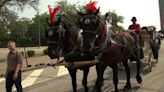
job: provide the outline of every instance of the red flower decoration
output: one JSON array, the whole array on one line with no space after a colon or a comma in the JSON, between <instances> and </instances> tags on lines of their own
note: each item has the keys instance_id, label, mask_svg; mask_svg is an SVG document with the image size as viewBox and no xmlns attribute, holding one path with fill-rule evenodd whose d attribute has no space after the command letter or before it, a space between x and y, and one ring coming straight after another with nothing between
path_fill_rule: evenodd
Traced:
<instances>
[{"instance_id":1,"label":"red flower decoration","mask_svg":"<svg viewBox=\"0 0 164 92\"><path fill-rule=\"evenodd\" d=\"M95 0L94 2L90 2L90 3L86 5L86 12L96 12L97 8L96 6L97 2Z\"/></svg>"},{"instance_id":2,"label":"red flower decoration","mask_svg":"<svg viewBox=\"0 0 164 92\"><path fill-rule=\"evenodd\" d=\"M53 24L55 20L56 13L59 11L62 12L62 10L60 6L59 5L54 9L51 8L49 4L48 6L49 11L50 15L50 20L52 25Z\"/></svg>"}]
</instances>

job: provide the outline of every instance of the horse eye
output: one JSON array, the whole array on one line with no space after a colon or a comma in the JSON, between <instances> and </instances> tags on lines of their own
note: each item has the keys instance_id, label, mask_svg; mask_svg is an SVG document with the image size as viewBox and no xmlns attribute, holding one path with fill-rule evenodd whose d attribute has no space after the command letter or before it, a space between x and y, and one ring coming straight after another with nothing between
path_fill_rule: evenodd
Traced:
<instances>
[{"instance_id":1,"label":"horse eye","mask_svg":"<svg viewBox=\"0 0 164 92\"><path fill-rule=\"evenodd\" d=\"M97 20L96 19L93 19L91 20L95 23Z\"/></svg>"},{"instance_id":2,"label":"horse eye","mask_svg":"<svg viewBox=\"0 0 164 92\"><path fill-rule=\"evenodd\" d=\"M90 23L90 19L85 19L84 24L89 24Z\"/></svg>"},{"instance_id":3,"label":"horse eye","mask_svg":"<svg viewBox=\"0 0 164 92\"><path fill-rule=\"evenodd\" d=\"M48 36L52 36L53 34L52 30L51 32L50 30L48 33Z\"/></svg>"}]
</instances>

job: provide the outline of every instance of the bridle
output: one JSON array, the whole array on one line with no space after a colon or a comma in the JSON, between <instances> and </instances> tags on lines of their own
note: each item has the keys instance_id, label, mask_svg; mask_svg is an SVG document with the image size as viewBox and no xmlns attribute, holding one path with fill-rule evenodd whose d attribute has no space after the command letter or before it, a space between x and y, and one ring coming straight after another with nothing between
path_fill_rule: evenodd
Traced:
<instances>
[{"instance_id":1,"label":"bridle","mask_svg":"<svg viewBox=\"0 0 164 92\"><path fill-rule=\"evenodd\" d=\"M57 63L60 59L61 56L62 58L63 44L63 40L65 36L65 31L67 31L63 28L62 23L62 22L58 25L60 26L53 26L49 29L52 29L54 32L54 28L55 29L58 29L56 30L55 31L58 31L59 33L59 40L57 41L54 40L56 39L50 40L48 40L48 45L55 45L56 47L59 51L59 56L57 58ZM52 31L48 31L50 32ZM51 34L52 33L50 33L50 34Z\"/></svg>"}]
</instances>

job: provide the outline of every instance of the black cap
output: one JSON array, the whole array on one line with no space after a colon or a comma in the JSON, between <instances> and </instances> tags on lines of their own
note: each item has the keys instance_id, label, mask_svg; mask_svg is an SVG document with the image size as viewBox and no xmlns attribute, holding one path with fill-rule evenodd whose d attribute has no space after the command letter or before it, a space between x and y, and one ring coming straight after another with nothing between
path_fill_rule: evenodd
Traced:
<instances>
[{"instance_id":1,"label":"black cap","mask_svg":"<svg viewBox=\"0 0 164 92\"><path fill-rule=\"evenodd\" d=\"M137 21L136 17L132 17L131 21Z\"/></svg>"}]
</instances>

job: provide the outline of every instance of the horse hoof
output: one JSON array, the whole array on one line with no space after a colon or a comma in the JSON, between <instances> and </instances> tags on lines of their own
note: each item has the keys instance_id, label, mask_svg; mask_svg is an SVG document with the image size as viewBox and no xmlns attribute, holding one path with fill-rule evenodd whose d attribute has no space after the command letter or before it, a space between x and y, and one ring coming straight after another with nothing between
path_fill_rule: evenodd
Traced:
<instances>
[{"instance_id":1,"label":"horse hoof","mask_svg":"<svg viewBox=\"0 0 164 92\"><path fill-rule=\"evenodd\" d=\"M124 91L129 91L131 89L131 85L128 85L124 86L123 92Z\"/></svg>"},{"instance_id":2,"label":"horse hoof","mask_svg":"<svg viewBox=\"0 0 164 92\"><path fill-rule=\"evenodd\" d=\"M93 89L92 92L101 92L101 90Z\"/></svg>"},{"instance_id":3,"label":"horse hoof","mask_svg":"<svg viewBox=\"0 0 164 92\"><path fill-rule=\"evenodd\" d=\"M117 90L113 91L116 92L120 92Z\"/></svg>"},{"instance_id":4,"label":"horse hoof","mask_svg":"<svg viewBox=\"0 0 164 92\"><path fill-rule=\"evenodd\" d=\"M136 79L139 84L143 83L142 82L142 80L141 76L137 76Z\"/></svg>"},{"instance_id":5,"label":"horse hoof","mask_svg":"<svg viewBox=\"0 0 164 92\"><path fill-rule=\"evenodd\" d=\"M92 91L93 92L101 92L101 88L99 88L100 86L95 85Z\"/></svg>"}]
</instances>

